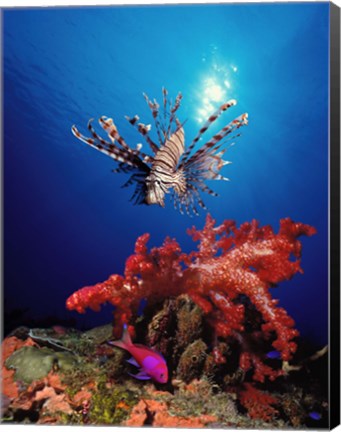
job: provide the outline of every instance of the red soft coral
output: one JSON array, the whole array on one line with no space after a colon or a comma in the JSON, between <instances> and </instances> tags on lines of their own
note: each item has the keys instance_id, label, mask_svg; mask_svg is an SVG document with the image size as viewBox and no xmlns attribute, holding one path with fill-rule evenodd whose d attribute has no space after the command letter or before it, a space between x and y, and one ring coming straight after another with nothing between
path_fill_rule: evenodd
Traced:
<instances>
[{"instance_id":1,"label":"red soft coral","mask_svg":"<svg viewBox=\"0 0 341 432\"><path fill-rule=\"evenodd\" d=\"M183 287L178 283L182 276L182 270L179 258L181 250L177 242L167 238L161 248L153 248L149 253L146 245L149 239L149 234L144 234L137 239L135 246L135 253L127 259L124 277L117 275L112 275L106 281L77 291L69 297L66 303L68 309L83 313L87 307L97 311L101 304L108 302L115 306L115 336L120 336L122 329L122 325L130 320L138 308L139 303L142 298L148 298L149 304L160 302L166 297L180 295Z\"/></svg>"},{"instance_id":2,"label":"red soft coral","mask_svg":"<svg viewBox=\"0 0 341 432\"><path fill-rule=\"evenodd\" d=\"M275 405L279 402L276 398L267 393L261 391L256 388L250 383L246 383L243 390L239 394L239 400L242 405L246 408L250 417L256 419L261 419L265 421L268 421L272 419L274 415L278 412L272 405Z\"/></svg>"},{"instance_id":3,"label":"red soft coral","mask_svg":"<svg viewBox=\"0 0 341 432\"><path fill-rule=\"evenodd\" d=\"M280 281L291 278L296 272L302 272L300 265L301 243L297 238L301 235L312 235L316 230L311 226L293 222L289 218L281 220L279 233L275 234L270 226L260 227L256 221L244 223L238 229L234 222L228 220L216 227L213 218L208 214L205 226L202 230L192 229L188 231L194 241L199 241L198 250L187 254L182 253L179 244L174 240L167 238L162 246L148 252L147 243L150 235L145 234L137 239L134 254L127 259L124 277L113 275L105 282L79 290L69 297L67 304L68 309L83 312L87 306L97 311L102 303L109 302L115 306L115 336L119 336L123 324L130 321L138 309L141 298L148 298L149 306L170 297L186 293L205 313L217 336L233 337L242 342L245 323L245 304L240 300L240 296L245 296L262 317L261 332L265 340L274 335L273 347L279 351L283 360L289 360L297 345L293 341L298 333L294 326L294 321L283 308L277 307L278 300L272 299L269 289ZM263 381L266 375L273 379L278 375L262 362L258 355L243 346L240 358L240 367L245 370L254 368L254 380Z\"/></svg>"},{"instance_id":4,"label":"red soft coral","mask_svg":"<svg viewBox=\"0 0 341 432\"><path fill-rule=\"evenodd\" d=\"M272 299L269 288L280 281L291 278L296 272L302 272L300 265L301 244L297 237L304 234L311 235L315 233L315 229L311 226L293 222L289 218L281 220L279 233L275 234L270 226L260 227L256 221L242 224L238 230L232 221L226 221L218 227L214 227L214 220L208 215L206 225L201 232L193 228L189 231L194 240L199 240L199 251L191 253L187 262L188 268L184 275L186 279L186 292L200 305L200 301L213 303L216 307L209 310L208 306L204 309L210 316L210 320L219 335L226 336L243 327L243 311L230 303L239 295L246 295L251 302L262 315L264 322L262 329L264 333L275 332L277 337L272 346L281 352L282 360L288 360L297 347L291 340L299 333L293 328L294 322L283 308L277 308L277 300ZM215 256L220 248L223 253L219 256Z\"/></svg>"}]
</instances>

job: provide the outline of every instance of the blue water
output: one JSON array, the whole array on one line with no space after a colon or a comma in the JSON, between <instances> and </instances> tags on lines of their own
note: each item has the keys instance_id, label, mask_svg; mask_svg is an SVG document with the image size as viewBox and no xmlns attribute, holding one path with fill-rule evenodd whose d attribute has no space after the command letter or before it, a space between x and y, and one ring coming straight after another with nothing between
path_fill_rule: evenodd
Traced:
<instances>
[{"instance_id":1,"label":"blue water","mask_svg":"<svg viewBox=\"0 0 341 432\"><path fill-rule=\"evenodd\" d=\"M167 235L177 238L184 250L189 251L194 246L186 233L186 227L204 224L205 212L193 220L176 212L169 200L165 209L155 206L133 206L129 201L133 189L120 189L127 176L110 173L115 164L112 160L78 141L71 135L70 126L75 123L83 132L89 118L104 115L114 118L120 132L133 147L141 140L123 116L138 114L144 123L152 122L150 112L142 96L142 92L161 100L161 88L165 86L174 98L179 90L184 95L179 117L187 121L185 127L187 143L196 135L208 96L207 86L218 85L226 100L236 98L239 104L224 114L212 129L212 134L242 112L249 112L249 124L226 157L234 163L223 169L232 182L212 182L211 186L221 195L218 199L207 195L204 200L216 220L233 219L240 223L254 218L277 229L280 218L287 217L315 226L319 233L311 238L303 238L302 266L305 272L274 289L273 294L294 318L301 333L316 344L327 342L328 231L328 3L303 4L264 4L82 8L10 9L4 11L3 53L4 57L4 149L5 311L28 307L28 314L35 318L53 314L62 319L77 317L79 323L89 326L106 322L111 318L111 307L106 307L101 314L90 312L83 316L65 309L65 299L80 287L104 280L112 273L123 273L125 259L132 253L135 239L144 232L151 232L151 245L159 245Z\"/></svg>"}]
</instances>

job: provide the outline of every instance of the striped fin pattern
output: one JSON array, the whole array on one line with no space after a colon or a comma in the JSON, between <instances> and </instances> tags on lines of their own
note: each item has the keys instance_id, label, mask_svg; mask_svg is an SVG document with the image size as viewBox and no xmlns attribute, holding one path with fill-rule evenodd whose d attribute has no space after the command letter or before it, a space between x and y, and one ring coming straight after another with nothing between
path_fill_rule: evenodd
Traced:
<instances>
[{"instance_id":1,"label":"striped fin pattern","mask_svg":"<svg viewBox=\"0 0 341 432\"><path fill-rule=\"evenodd\" d=\"M226 103L220 106L218 110L211 115L200 130L186 151L183 156L182 164L184 164L188 158L195 145L206 131L207 131L211 124L215 122L224 111L233 106L237 104L236 100L231 100Z\"/></svg>"},{"instance_id":2,"label":"striped fin pattern","mask_svg":"<svg viewBox=\"0 0 341 432\"><path fill-rule=\"evenodd\" d=\"M193 213L197 216L198 212L196 207L196 203L205 210L206 206L200 196L200 193L204 192L212 196L218 196L218 194L208 187L206 183L207 180L223 180L227 181L230 180L219 173L222 167L231 163L222 158L228 148L235 144L231 142L228 147L223 147L229 140L228 136L244 125L248 124L248 117L247 113L240 116L225 126L205 144L201 147L191 156L191 151L204 133L205 133L212 123L225 111L236 104L236 100L232 100L221 106L214 114L213 113L199 131L189 147L183 155L178 170L182 172L185 179L185 184L184 193L176 194L172 196L175 208L178 208L181 213L185 212L189 214ZM237 138L241 133L233 135L232 139Z\"/></svg>"},{"instance_id":3,"label":"striped fin pattern","mask_svg":"<svg viewBox=\"0 0 341 432\"><path fill-rule=\"evenodd\" d=\"M71 129L74 136L91 147L110 157L119 163L119 167L112 171L119 172L129 173L130 177L123 187L135 184L135 191L131 199L136 204L144 204L146 195L146 184L145 180L150 171L150 169L147 163L151 163L153 159L150 155L145 155L138 150L132 150L118 133L117 129L112 120L105 117L101 117L98 122L107 133L110 141L103 139L95 130L92 125L92 118L88 123L88 129L93 137L89 138L79 132L74 124ZM120 144L119 147L116 142Z\"/></svg>"},{"instance_id":4,"label":"striped fin pattern","mask_svg":"<svg viewBox=\"0 0 341 432\"><path fill-rule=\"evenodd\" d=\"M142 123L137 123L139 119L140 118L136 115L132 118L128 117L130 116L125 116L125 117L129 122L130 124L136 128L141 135L142 135L149 145L154 154L159 150L159 148L155 142L150 138L149 134L150 126L148 126Z\"/></svg>"},{"instance_id":5,"label":"striped fin pattern","mask_svg":"<svg viewBox=\"0 0 341 432\"><path fill-rule=\"evenodd\" d=\"M248 117L246 113L241 115L226 125L208 141L193 153L194 147L213 123L228 109L235 106L237 102L233 99L221 105L207 120L201 128L187 149L185 147L183 126L177 117L177 112L181 105L182 95L178 94L173 104L168 98L168 91L162 88L163 99L161 109L157 101L151 101L146 94L143 94L150 110L154 121L158 144L150 136L151 126L139 122L139 116L130 117L126 116L128 121L146 141L152 152L152 156L141 151L142 144L137 144L135 149L129 146L119 133L112 119L103 116L99 120L99 124L108 136L109 141L101 137L92 126L92 120L87 124L91 137L87 137L80 133L76 127L72 125L72 133L81 141L110 157L119 165L111 171L130 175L123 187L134 185L135 190L131 199L135 204L156 204L164 206L166 193L170 195L175 207L182 213L198 215L197 205L206 210L206 207L201 197L201 192L214 196L218 195L206 184L206 180L229 180L220 174L221 169L230 162L223 159L225 152L234 144L233 140L240 136L238 129L248 123Z\"/></svg>"}]
</instances>

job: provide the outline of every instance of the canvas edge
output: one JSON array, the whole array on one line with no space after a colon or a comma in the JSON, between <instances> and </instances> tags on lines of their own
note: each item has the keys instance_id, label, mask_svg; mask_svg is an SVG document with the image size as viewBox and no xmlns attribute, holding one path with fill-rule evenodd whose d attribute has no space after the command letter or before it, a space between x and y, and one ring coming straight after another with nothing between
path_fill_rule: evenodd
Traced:
<instances>
[{"instance_id":1,"label":"canvas edge","mask_svg":"<svg viewBox=\"0 0 341 432\"><path fill-rule=\"evenodd\" d=\"M329 423L331 430L340 424L340 8L336 5L330 2L330 116L330 235L330 328L330 353L329 362L330 373L329 402L330 406L329 410L330 416Z\"/></svg>"}]
</instances>

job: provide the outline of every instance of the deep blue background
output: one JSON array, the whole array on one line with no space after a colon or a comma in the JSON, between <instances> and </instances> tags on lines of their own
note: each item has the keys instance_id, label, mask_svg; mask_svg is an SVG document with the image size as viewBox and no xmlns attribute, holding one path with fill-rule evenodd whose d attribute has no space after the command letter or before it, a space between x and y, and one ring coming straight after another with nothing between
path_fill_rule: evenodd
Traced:
<instances>
[{"instance_id":1,"label":"deep blue background","mask_svg":"<svg viewBox=\"0 0 341 432\"><path fill-rule=\"evenodd\" d=\"M223 170L232 182L211 184L220 194L220 198L204 197L211 213L220 222L224 219L234 219L239 223L256 218L263 224L271 224L277 231L279 219L285 217L314 225L319 232L315 237L303 239L302 274L274 289L274 295L295 319L302 334L318 344L327 342L328 250L328 57L329 4L262 4L143 7L64 8L9 10L4 11L4 199L5 267L4 289L5 313L19 307L29 307L31 316L37 318L55 313L61 320L76 315L84 326L105 322L111 317L111 307L98 314L90 312L83 316L65 310L65 299L80 287L104 280L110 274L123 271L125 259L132 253L135 238L146 231L152 233L151 245L159 245L167 234L176 237L186 251L193 247L185 231L194 221L174 211L169 201L165 209L154 206L134 206L128 202L133 190L119 188L127 177L111 173L113 161L76 140L69 130L74 123L83 131L89 117L112 116L128 143L134 146L141 140L123 116L138 114L145 123L152 122L150 113L141 92L160 99L162 86L166 86L173 97L180 90L184 96L179 118L186 120L187 144L200 127L198 110L203 106L206 79L212 79L226 90L226 99L236 98L239 104L223 116L212 129L212 133L243 112L248 111L250 123L227 156L234 163ZM193 223L202 227L205 216L204 212ZM231 88L223 87L226 79Z\"/></svg>"}]
</instances>

